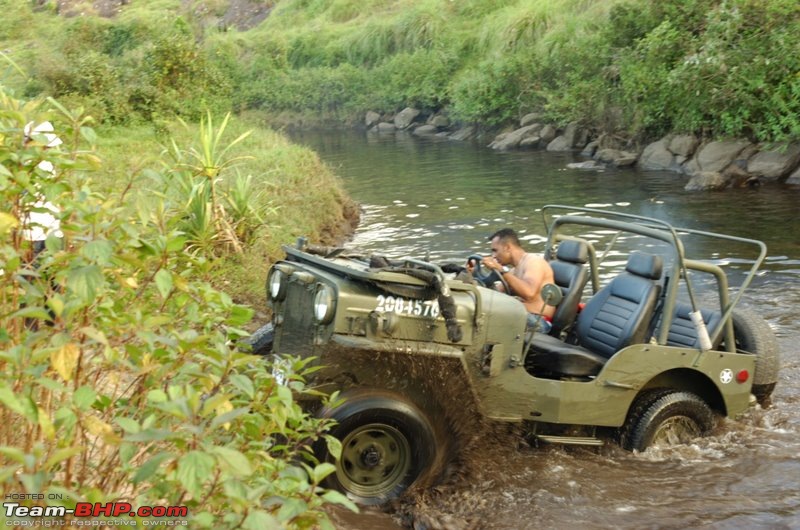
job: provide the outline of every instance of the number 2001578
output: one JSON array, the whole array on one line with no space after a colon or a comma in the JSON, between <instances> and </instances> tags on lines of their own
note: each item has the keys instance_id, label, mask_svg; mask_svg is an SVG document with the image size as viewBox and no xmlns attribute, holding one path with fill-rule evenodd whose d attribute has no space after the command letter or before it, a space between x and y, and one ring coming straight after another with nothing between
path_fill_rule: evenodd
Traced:
<instances>
[{"instance_id":1,"label":"number 2001578","mask_svg":"<svg viewBox=\"0 0 800 530\"><path fill-rule=\"evenodd\" d=\"M424 301L416 300L408 300L400 297L377 295L377 307L374 309L379 312L392 312L399 314L436 318L440 315L440 311L437 300L428 300Z\"/></svg>"}]
</instances>

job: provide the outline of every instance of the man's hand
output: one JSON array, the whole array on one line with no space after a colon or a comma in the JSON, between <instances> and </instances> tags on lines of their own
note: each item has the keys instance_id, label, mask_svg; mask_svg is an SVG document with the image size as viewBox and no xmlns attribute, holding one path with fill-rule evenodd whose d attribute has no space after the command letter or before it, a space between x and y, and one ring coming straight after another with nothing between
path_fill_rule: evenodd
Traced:
<instances>
[{"instance_id":1,"label":"man's hand","mask_svg":"<svg viewBox=\"0 0 800 530\"><path fill-rule=\"evenodd\" d=\"M495 258L491 256L486 256L488 257L483 258L482 262L484 266L492 270L498 271L502 271L502 265Z\"/></svg>"}]
</instances>

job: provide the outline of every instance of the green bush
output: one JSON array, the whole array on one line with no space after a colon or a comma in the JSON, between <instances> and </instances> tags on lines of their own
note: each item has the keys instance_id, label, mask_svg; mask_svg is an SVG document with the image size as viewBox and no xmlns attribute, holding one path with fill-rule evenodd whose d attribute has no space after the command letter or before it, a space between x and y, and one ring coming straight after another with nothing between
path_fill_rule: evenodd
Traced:
<instances>
[{"instance_id":1,"label":"green bush","mask_svg":"<svg viewBox=\"0 0 800 530\"><path fill-rule=\"evenodd\" d=\"M299 375L290 376L288 387L276 383L269 364L236 349L252 312L204 281L208 263L202 255L184 252L187 237L178 230L184 210L157 189L125 189L111 198L92 191L88 176L103 169L100 158L81 148L96 141L88 119L62 108L52 114L35 102L22 102L0 89L0 298L3 310L0 316L0 452L3 456L0 478L4 493L61 494L68 508L79 502L130 502L133 506L154 505L188 506L191 528L332 528L321 506L332 502L353 507L342 495L319 488L320 481L334 468L328 464L316 465L308 445L325 432L325 425L303 413L292 395L307 392ZM20 229L41 196L58 206L63 238L49 237L45 249L34 259ZM65 144L56 149L43 149L43 136L22 148L22 128L29 120L53 119ZM306 370L301 362L290 368L298 375ZM56 167L53 173L41 169L44 160Z\"/></svg>"},{"instance_id":2,"label":"green bush","mask_svg":"<svg viewBox=\"0 0 800 530\"><path fill-rule=\"evenodd\" d=\"M506 57L482 62L476 67L468 70L453 80L451 88L453 114L456 119L466 122L484 122L490 124L497 124L518 118L520 111L520 103L517 97L525 87L531 86L528 68L521 67L520 55L512 55Z\"/></svg>"},{"instance_id":3,"label":"green bush","mask_svg":"<svg viewBox=\"0 0 800 530\"><path fill-rule=\"evenodd\" d=\"M449 87L458 64L455 56L443 51L422 49L412 53L400 53L390 57L378 67L372 70L368 77L371 88L366 95L369 99L362 102L359 110L374 108L381 110L394 111L407 106L412 106L427 110L438 110L450 100Z\"/></svg>"}]
</instances>

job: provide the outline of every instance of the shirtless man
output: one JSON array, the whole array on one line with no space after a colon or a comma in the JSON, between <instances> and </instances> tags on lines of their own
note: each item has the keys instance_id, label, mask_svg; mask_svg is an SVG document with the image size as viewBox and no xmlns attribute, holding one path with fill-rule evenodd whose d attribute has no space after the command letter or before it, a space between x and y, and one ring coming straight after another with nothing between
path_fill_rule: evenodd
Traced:
<instances>
[{"instance_id":1,"label":"shirtless man","mask_svg":"<svg viewBox=\"0 0 800 530\"><path fill-rule=\"evenodd\" d=\"M492 256L483 258L482 265L499 273L508 285L512 295L516 296L522 301L529 313L528 322L532 325L541 320L538 315L540 313L549 319L555 312L555 308L545 304L541 295L541 289L545 284L554 283L554 277L552 269L548 262L541 256L527 253L522 248L517 234L510 228L505 228L498 231L489 238L492 250ZM542 321L540 326L544 332L548 331L549 323ZM467 269L472 271L472 265L468 264Z\"/></svg>"}]
</instances>

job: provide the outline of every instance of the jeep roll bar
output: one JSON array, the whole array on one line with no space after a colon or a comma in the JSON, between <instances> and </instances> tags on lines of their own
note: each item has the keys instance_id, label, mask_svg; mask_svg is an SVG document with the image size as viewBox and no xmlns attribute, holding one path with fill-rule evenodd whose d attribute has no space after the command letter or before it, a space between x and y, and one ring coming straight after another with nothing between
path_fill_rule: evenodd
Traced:
<instances>
[{"instance_id":1,"label":"jeep roll bar","mask_svg":"<svg viewBox=\"0 0 800 530\"><path fill-rule=\"evenodd\" d=\"M662 220L628 213L607 211L593 208L558 205L545 205L541 210L545 226L548 231L547 247L548 253L558 241L575 238L563 236L557 233L562 226L571 225L590 226L635 234L661 241L671 246L675 259L673 266L673 278L684 278L693 313L698 311L691 282L687 271L692 270L712 274L717 282L722 317L720 323L709 338L712 345L717 342L724 330L726 350L736 352L732 322L730 317L735 306L739 303L744 291L751 283L766 256L767 248L763 242L757 240L686 228L677 228ZM719 266L703 261L685 258L683 242L678 234L692 235L727 240L757 246L758 256L731 300L729 300L727 276ZM667 286L662 314L662 327L657 339L659 344L665 344L677 299L678 280ZM595 253L590 251L592 282L595 293L598 285L598 264ZM604 258L616 240L616 236L604 253ZM589 217L576 214L580 213L604 217ZM559 215L552 211L566 212Z\"/></svg>"}]
</instances>

